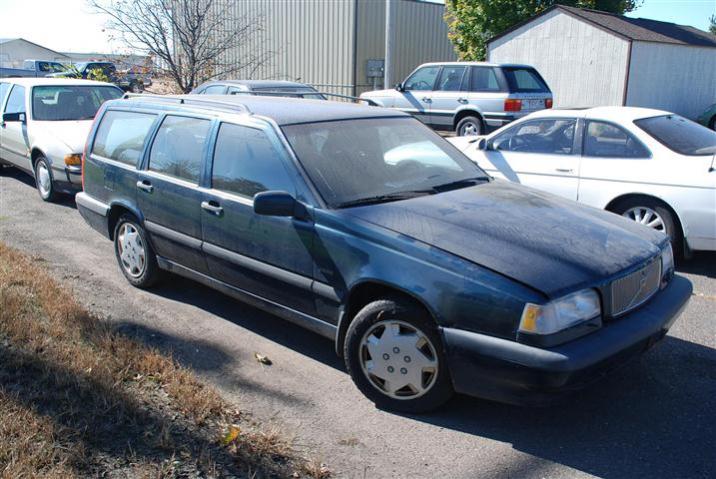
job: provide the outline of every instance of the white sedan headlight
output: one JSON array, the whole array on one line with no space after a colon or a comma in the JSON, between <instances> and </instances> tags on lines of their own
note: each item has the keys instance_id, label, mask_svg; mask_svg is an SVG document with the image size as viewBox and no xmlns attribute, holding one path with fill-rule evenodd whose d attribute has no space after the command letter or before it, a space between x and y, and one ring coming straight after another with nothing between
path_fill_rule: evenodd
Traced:
<instances>
[{"instance_id":1,"label":"white sedan headlight","mask_svg":"<svg viewBox=\"0 0 716 479\"><path fill-rule=\"evenodd\" d=\"M546 335L552 334L574 326L580 323L589 321L601 315L601 309L599 296L595 289L586 289L571 294L543 305L527 303L524 308L519 327L519 331L523 333Z\"/></svg>"}]
</instances>

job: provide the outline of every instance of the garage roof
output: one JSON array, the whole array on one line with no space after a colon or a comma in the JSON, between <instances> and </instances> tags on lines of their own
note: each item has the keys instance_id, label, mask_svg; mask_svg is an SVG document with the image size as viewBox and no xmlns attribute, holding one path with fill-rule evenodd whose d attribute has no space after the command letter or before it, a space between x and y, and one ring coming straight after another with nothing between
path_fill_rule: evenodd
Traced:
<instances>
[{"instance_id":1,"label":"garage roof","mask_svg":"<svg viewBox=\"0 0 716 479\"><path fill-rule=\"evenodd\" d=\"M582 20L622 38L629 40L716 48L716 36L693 27L671 23L641 18L633 18L596 10L575 8L561 5L556 5L546 10L540 14L525 21L490 39L488 43L500 38L538 18L556 9Z\"/></svg>"}]
</instances>

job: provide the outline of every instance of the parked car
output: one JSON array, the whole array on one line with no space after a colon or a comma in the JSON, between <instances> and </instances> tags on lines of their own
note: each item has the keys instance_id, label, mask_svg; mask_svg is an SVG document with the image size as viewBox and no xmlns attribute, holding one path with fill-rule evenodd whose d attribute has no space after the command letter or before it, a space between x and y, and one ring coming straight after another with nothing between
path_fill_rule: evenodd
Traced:
<instances>
[{"instance_id":1,"label":"parked car","mask_svg":"<svg viewBox=\"0 0 716 479\"><path fill-rule=\"evenodd\" d=\"M514 403L548 400L553 393L582 386L661 339L687 302L692 292L690 281L675 275L670 244L664 235L630 220L545 193L493 180L437 134L410 116L392 110L335 102L249 96L226 97L223 102L188 95L177 97L137 97L107 102L99 112L84 154L84 191L75 196L80 213L91 226L113 241L120 269L132 286L150 287L164 270L186 276L332 338L358 388L379 406L404 411L425 411L441 405L456 391Z\"/></svg>"},{"instance_id":2,"label":"parked car","mask_svg":"<svg viewBox=\"0 0 716 479\"><path fill-rule=\"evenodd\" d=\"M675 114L657 110L627 107L601 107L584 110L540 111L473 143L460 139L451 140L486 171L494 176L533 187L622 215L668 235L676 246L692 250L716 250L716 172L713 167L716 151L716 133Z\"/></svg>"},{"instance_id":3,"label":"parked car","mask_svg":"<svg viewBox=\"0 0 716 479\"><path fill-rule=\"evenodd\" d=\"M113 84L84 80L65 80L45 78L32 79L20 78L16 79L4 79L0 81L0 110L2 117L0 124L0 163L16 167L34 176L39 194L44 201L53 201L59 193L74 193L81 188L81 155L94 115L104 101L121 97L123 92Z\"/></svg>"},{"instance_id":4,"label":"parked car","mask_svg":"<svg viewBox=\"0 0 716 479\"><path fill-rule=\"evenodd\" d=\"M289 97L307 98L325 100L326 98L314 88L309 85L290 81L258 80L218 80L203 83L190 93L193 94L230 95L270 95L279 96L284 93Z\"/></svg>"},{"instance_id":5,"label":"parked car","mask_svg":"<svg viewBox=\"0 0 716 479\"><path fill-rule=\"evenodd\" d=\"M44 77L59 72L64 72L68 67L58 62L41 60L25 60L22 69L0 67L0 77L3 78L30 77Z\"/></svg>"},{"instance_id":6,"label":"parked car","mask_svg":"<svg viewBox=\"0 0 716 479\"><path fill-rule=\"evenodd\" d=\"M409 113L435 129L454 131L460 136L471 136L484 134L490 129L495 129L535 111L552 107L553 100L552 93L541 75L532 67L527 65L499 64L476 62L448 62L444 63L429 63L421 65L393 90L382 90L363 93L360 97L372 100L384 107L397 109Z\"/></svg>"},{"instance_id":7,"label":"parked car","mask_svg":"<svg viewBox=\"0 0 716 479\"><path fill-rule=\"evenodd\" d=\"M108 81L116 85L125 91L129 91L135 93L139 93L143 92L145 87L152 84L151 78L147 75L141 75L136 73L122 72L118 71L115 64L111 62L106 62L95 61L91 62L86 62L76 63L73 68L66 69L65 71L49 75L54 78L63 78L86 79L91 77L91 72L99 70L107 77Z\"/></svg>"},{"instance_id":8,"label":"parked car","mask_svg":"<svg viewBox=\"0 0 716 479\"><path fill-rule=\"evenodd\" d=\"M716 131L716 102L708 108L698 117L697 122L715 131Z\"/></svg>"}]
</instances>

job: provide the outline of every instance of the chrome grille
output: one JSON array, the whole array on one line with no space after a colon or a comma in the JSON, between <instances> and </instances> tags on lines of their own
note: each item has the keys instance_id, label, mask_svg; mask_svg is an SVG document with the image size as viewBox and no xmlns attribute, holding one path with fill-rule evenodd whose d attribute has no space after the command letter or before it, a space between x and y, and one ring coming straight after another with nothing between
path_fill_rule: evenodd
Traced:
<instances>
[{"instance_id":1,"label":"chrome grille","mask_svg":"<svg viewBox=\"0 0 716 479\"><path fill-rule=\"evenodd\" d=\"M632 310L647 301L659 288L661 277L661 263L660 259L655 259L642 268L628 275L613 281L611 285L611 311L613 316L617 316Z\"/></svg>"}]
</instances>

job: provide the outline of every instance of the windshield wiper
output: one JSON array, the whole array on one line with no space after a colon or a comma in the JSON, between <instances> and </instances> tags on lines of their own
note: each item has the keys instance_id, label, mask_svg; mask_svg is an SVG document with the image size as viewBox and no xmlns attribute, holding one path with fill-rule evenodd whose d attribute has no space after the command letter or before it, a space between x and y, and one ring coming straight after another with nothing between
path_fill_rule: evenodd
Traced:
<instances>
[{"instance_id":1,"label":"windshield wiper","mask_svg":"<svg viewBox=\"0 0 716 479\"><path fill-rule=\"evenodd\" d=\"M433 187L436 192L442 192L464 188L477 185L478 184L489 181L489 177L483 176L485 177L477 177L465 179L447 183Z\"/></svg>"},{"instance_id":2,"label":"windshield wiper","mask_svg":"<svg viewBox=\"0 0 716 479\"><path fill-rule=\"evenodd\" d=\"M425 190L416 190L393 193L358 199L344 202L337 205L338 208L343 208L366 205L383 203L392 201L396 201L414 198L433 194L436 192L432 189Z\"/></svg>"}]
</instances>

